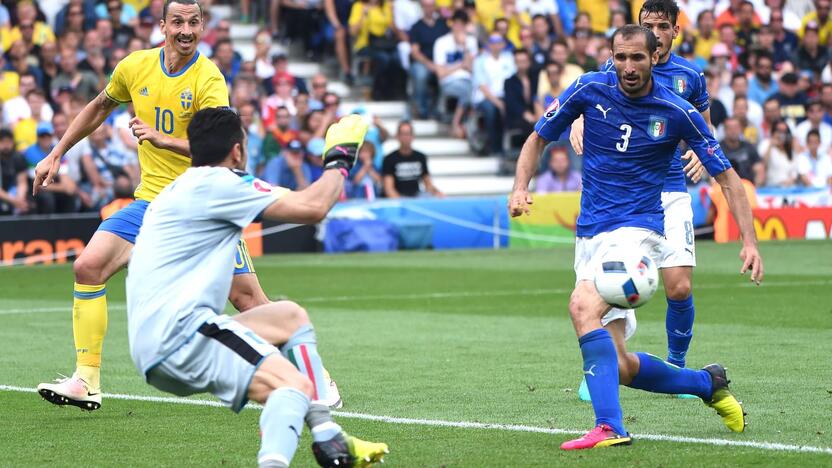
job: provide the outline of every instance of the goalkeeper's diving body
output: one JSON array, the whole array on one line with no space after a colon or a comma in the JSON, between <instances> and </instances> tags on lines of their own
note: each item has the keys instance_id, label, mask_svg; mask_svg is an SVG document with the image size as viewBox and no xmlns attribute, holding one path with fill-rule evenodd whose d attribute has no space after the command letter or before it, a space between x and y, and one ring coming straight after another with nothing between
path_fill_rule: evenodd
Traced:
<instances>
[{"instance_id":1,"label":"goalkeeper's diving body","mask_svg":"<svg viewBox=\"0 0 832 468\"><path fill-rule=\"evenodd\" d=\"M287 320L280 302L264 304L232 318L222 313L231 285L234 266L232 258L244 227L258 218L296 223L316 223L323 219L342 193L343 185L368 128L358 115L347 116L328 130L324 155L324 172L321 178L305 190L297 192L271 186L242 171L246 163L246 135L238 114L227 108L207 108L196 113L188 128L192 166L165 188L149 206L129 264L127 281L128 329L131 357L148 383L161 390L183 396L204 392L212 393L237 412L251 399L265 405L260 419L262 439L258 462L261 467L288 467L295 452L304 421L312 431L314 455L321 466L370 466L388 453L386 444L365 442L345 434L332 419L327 405L315 401L312 381L299 371L289 360L304 360L308 373L322 373L314 331L305 315L295 322L289 342L284 336Z\"/></svg>"},{"instance_id":2,"label":"goalkeeper's diving body","mask_svg":"<svg viewBox=\"0 0 832 468\"><path fill-rule=\"evenodd\" d=\"M66 151L92 132L121 104L132 102L137 115L129 124L139 143L138 155L141 167L141 183L136 190L135 201L103 222L73 265L75 279L72 318L77 367L71 377L38 385L39 395L55 405L72 405L87 410L97 410L102 404L100 373L102 348L108 321L106 283L116 272L126 266L147 207L159 192L192 164L186 130L195 112L203 109L229 105L228 90L223 77L216 65L196 50L204 29L203 7L195 0L165 0L160 28L166 38L164 47L134 52L118 63L106 88L86 106L48 156L38 164L33 189L35 193L51 182ZM230 256L236 261L229 300L241 312L269 302L258 281L245 242L241 240ZM324 375L311 376L316 388L316 398L336 406L341 404L336 386ZM296 307L286 314L303 314L302 308Z\"/></svg>"}]
</instances>

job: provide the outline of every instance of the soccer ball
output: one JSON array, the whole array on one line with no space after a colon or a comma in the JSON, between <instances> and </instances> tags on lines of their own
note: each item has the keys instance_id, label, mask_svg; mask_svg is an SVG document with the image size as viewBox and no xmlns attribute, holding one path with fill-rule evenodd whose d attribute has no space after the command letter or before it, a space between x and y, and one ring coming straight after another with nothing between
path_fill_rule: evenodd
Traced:
<instances>
[{"instance_id":1,"label":"soccer ball","mask_svg":"<svg viewBox=\"0 0 832 468\"><path fill-rule=\"evenodd\" d=\"M653 260L635 245L631 246L615 245L603 254L597 268L595 276L595 285L602 298L610 305L625 308L636 308L646 303L656 292L658 285L658 270Z\"/></svg>"}]
</instances>

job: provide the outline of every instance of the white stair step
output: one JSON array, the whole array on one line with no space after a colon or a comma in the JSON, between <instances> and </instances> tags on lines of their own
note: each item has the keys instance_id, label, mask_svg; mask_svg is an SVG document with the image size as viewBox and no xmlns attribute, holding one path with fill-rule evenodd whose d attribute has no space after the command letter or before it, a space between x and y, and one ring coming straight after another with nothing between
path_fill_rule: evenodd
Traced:
<instances>
[{"instance_id":1,"label":"white stair step","mask_svg":"<svg viewBox=\"0 0 832 468\"><path fill-rule=\"evenodd\" d=\"M288 70L290 74L303 79L309 78L322 71L322 68L320 64L313 62L299 62L290 59L289 61Z\"/></svg>"},{"instance_id":2,"label":"white stair step","mask_svg":"<svg viewBox=\"0 0 832 468\"><path fill-rule=\"evenodd\" d=\"M430 136L436 136L441 135L443 129L439 122L432 120L413 120L412 123L415 136L417 139ZM382 122L386 130L392 135L396 134L401 117L396 118L383 118Z\"/></svg>"},{"instance_id":3,"label":"white stair step","mask_svg":"<svg viewBox=\"0 0 832 468\"><path fill-rule=\"evenodd\" d=\"M461 176L492 175L496 174L499 168L499 160L495 157L456 157L450 158L436 157L428 158L428 168L433 177L452 176Z\"/></svg>"},{"instance_id":4,"label":"white stair step","mask_svg":"<svg viewBox=\"0 0 832 468\"><path fill-rule=\"evenodd\" d=\"M251 42L242 42L234 41L234 50L239 53L244 61L254 60L255 54L255 45ZM281 53L286 54L287 52L286 48L278 44L273 44L270 49L269 57Z\"/></svg>"},{"instance_id":5,"label":"white stair step","mask_svg":"<svg viewBox=\"0 0 832 468\"><path fill-rule=\"evenodd\" d=\"M471 156L472 153L466 140L457 139L444 137L445 138L415 138L413 142L413 148L425 154L430 158L433 156ZM383 151L387 154L398 149L399 143L395 138L391 138L383 143Z\"/></svg>"},{"instance_id":6,"label":"white stair step","mask_svg":"<svg viewBox=\"0 0 832 468\"><path fill-rule=\"evenodd\" d=\"M406 103L402 101L376 102L372 101L357 101L351 100L342 102L342 108L349 111L358 107L362 107L369 113L374 116L378 116L381 118L401 118L404 116L406 108Z\"/></svg>"},{"instance_id":7,"label":"white stair step","mask_svg":"<svg viewBox=\"0 0 832 468\"><path fill-rule=\"evenodd\" d=\"M221 20L226 19L226 20L231 18L233 13L232 6L230 5L212 5L210 11L212 17Z\"/></svg>"},{"instance_id":8,"label":"white stair step","mask_svg":"<svg viewBox=\"0 0 832 468\"><path fill-rule=\"evenodd\" d=\"M233 43L241 42L245 40L252 40L260 28L257 24L251 24L231 23L230 36Z\"/></svg>"},{"instance_id":9,"label":"white stair step","mask_svg":"<svg viewBox=\"0 0 832 468\"><path fill-rule=\"evenodd\" d=\"M513 177L507 176L437 176L432 179L437 188L449 196L497 195L508 195L511 191L513 183Z\"/></svg>"}]
</instances>

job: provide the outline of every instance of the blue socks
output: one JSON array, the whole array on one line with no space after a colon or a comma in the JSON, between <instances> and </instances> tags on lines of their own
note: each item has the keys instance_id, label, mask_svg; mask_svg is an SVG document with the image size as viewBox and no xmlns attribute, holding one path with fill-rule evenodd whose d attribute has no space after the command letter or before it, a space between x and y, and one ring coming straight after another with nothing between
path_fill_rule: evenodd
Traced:
<instances>
[{"instance_id":1,"label":"blue socks","mask_svg":"<svg viewBox=\"0 0 832 468\"><path fill-rule=\"evenodd\" d=\"M260 418L260 425L262 433L261 447L258 456L258 463L262 466L288 466L296 450L304 425L304 419L309 409L310 401L306 395L295 389L287 387L282 387L272 392L266 402Z\"/></svg>"},{"instance_id":2,"label":"blue socks","mask_svg":"<svg viewBox=\"0 0 832 468\"><path fill-rule=\"evenodd\" d=\"M656 393L675 394L688 394L695 395L706 400L710 400L712 392L712 383L710 374L706 371L681 368L663 361L659 357L646 353L636 353L639 359L640 365L639 371L628 386L634 388Z\"/></svg>"},{"instance_id":3,"label":"blue socks","mask_svg":"<svg viewBox=\"0 0 832 468\"><path fill-rule=\"evenodd\" d=\"M683 300L677 300L667 299L666 327L668 342L668 362L679 367L685 367L685 358L693 335L692 330L695 315L692 295Z\"/></svg>"},{"instance_id":4,"label":"blue socks","mask_svg":"<svg viewBox=\"0 0 832 468\"><path fill-rule=\"evenodd\" d=\"M313 384L315 391L312 400L313 402L317 401L326 400L328 389L328 383L324 376L324 370L321 358L318 353L316 345L316 336L313 328L311 324L306 324L298 328L292 335L287 343L280 347L281 353L303 374L308 377Z\"/></svg>"},{"instance_id":5,"label":"blue socks","mask_svg":"<svg viewBox=\"0 0 832 468\"><path fill-rule=\"evenodd\" d=\"M622 412L619 400L619 376L618 361L615 347L611 337L605 329L596 329L578 338L583 358L584 374L592 400L593 409L596 417L596 426L603 423L608 425L617 433L623 435L628 434L624 428Z\"/></svg>"}]
</instances>

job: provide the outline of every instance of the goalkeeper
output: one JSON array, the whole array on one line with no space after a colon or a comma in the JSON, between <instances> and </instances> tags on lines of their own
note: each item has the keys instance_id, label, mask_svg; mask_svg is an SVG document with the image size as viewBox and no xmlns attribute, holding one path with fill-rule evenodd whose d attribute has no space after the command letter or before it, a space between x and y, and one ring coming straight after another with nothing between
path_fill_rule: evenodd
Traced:
<instances>
[{"instance_id":1,"label":"goalkeeper","mask_svg":"<svg viewBox=\"0 0 832 468\"><path fill-rule=\"evenodd\" d=\"M238 114L227 108L207 108L196 113L187 129L193 165L161 192L149 206L130 261L127 282L129 340L131 356L148 383L161 390L183 396L204 392L212 393L237 412L251 399L264 405L260 420L262 438L258 461L260 467L287 467L295 452L304 421L311 428L315 458L323 466L370 466L388 453L386 444L366 442L347 435L331 418L329 407L314 401L313 375L323 372L314 332L305 314L295 320L292 335L286 338L286 302L264 304L232 318L221 313L231 286L234 252L244 227L257 218L299 223L316 223L323 219L342 193L344 180L352 167L368 125L357 115L348 116L328 129L324 154L324 172L320 179L303 191L295 192L271 186L241 171L246 166L246 136ZM289 360L300 363L299 371Z\"/></svg>"}]
</instances>

